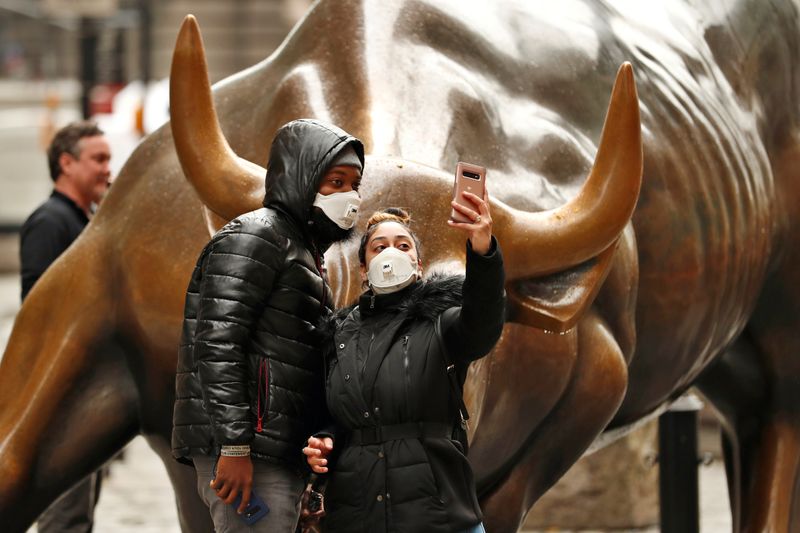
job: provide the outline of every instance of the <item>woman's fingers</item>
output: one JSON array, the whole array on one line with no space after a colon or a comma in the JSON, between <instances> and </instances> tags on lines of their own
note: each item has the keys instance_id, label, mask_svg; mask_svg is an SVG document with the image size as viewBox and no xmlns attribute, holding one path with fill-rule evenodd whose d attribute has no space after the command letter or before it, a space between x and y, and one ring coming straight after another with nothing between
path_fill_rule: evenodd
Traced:
<instances>
[{"instance_id":1,"label":"woman's fingers","mask_svg":"<svg viewBox=\"0 0 800 533\"><path fill-rule=\"evenodd\" d=\"M479 218L479 213L474 210L464 206L452 200L451 206L457 211L466 216L469 220L474 221Z\"/></svg>"},{"instance_id":2,"label":"woman's fingers","mask_svg":"<svg viewBox=\"0 0 800 533\"><path fill-rule=\"evenodd\" d=\"M462 193L463 197L475 206L472 210L470 208L452 201L451 204L454 209L463 214L474 223L477 223L490 215L488 200L488 195L483 199L472 193L466 191Z\"/></svg>"},{"instance_id":3,"label":"woman's fingers","mask_svg":"<svg viewBox=\"0 0 800 533\"><path fill-rule=\"evenodd\" d=\"M305 455L310 458L321 456L322 453L320 449L309 447L304 447L302 451L303 451L304 455Z\"/></svg>"},{"instance_id":4,"label":"woman's fingers","mask_svg":"<svg viewBox=\"0 0 800 533\"><path fill-rule=\"evenodd\" d=\"M318 455L311 455L307 454L307 463L315 473L326 473L328 470L327 465L327 459ZM315 452L319 452L319 450L311 450ZM305 451L307 448L303 450Z\"/></svg>"},{"instance_id":5,"label":"woman's fingers","mask_svg":"<svg viewBox=\"0 0 800 533\"><path fill-rule=\"evenodd\" d=\"M459 222L448 219L448 224L453 227L470 231L479 231L483 229L491 231L492 221L491 216L487 211L480 215L474 211L464 208L458 210L467 217L471 222ZM453 203L454 208L457 204Z\"/></svg>"},{"instance_id":6,"label":"woman's fingers","mask_svg":"<svg viewBox=\"0 0 800 533\"><path fill-rule=\"evenodd\" d=\"M328 470L326 466L327 464L327 460L323 455L323 451L315 447L308 446L303 449L303 453L306 455L308 464L315 473L326 473ZM322 441L313 444L320 444L324 446L327 444ZM309 439L309 444L311 445L311 439ZM330 445L332 446L332 441Z\"/></svg>"},{"instance_id":7,"label":"woman's fingers","mask_svg":"<svg viewBox=\"0 0 800 533\"><path fill-rule=\"evenodd\" d=\"M329 451L333 449L333 439L329 437L320 438L316 437L310 437L308 440L308 447L315 448L320 450Z\"/></svg>"},{"instance_id":8,"label":"woman's fingers","mask_svg":"<svg viewBox=\"0 0 800 533\"><path fill-rule=\"evenodd\" d=\"M477 206L477 209L482 219L487 218L490 214L489 202L488 197L488 192L484 189L484 196L485 197L481 198L474 194L466 191L462 194Z\"/></svg>"},{"instance_id":9,"label":"woman's fingers","mask_svg":"<svg viewBox=\"0 0 800 533\"><path fill-rule=\"evenodd\" d=\"M485 200L471 192L464 191L462 192L463 196L473 203L477 207L479 212L483 212L483 210L488 206Z\"/></svg>"},{"instance_id":10,"label":"woman's fingers","mask_svg":"<svg viewBox=\"0 0 800 533\"><path fill-rule=\"evenodd\" d=\"M471 243L473 250L481 255L485 255L491 248L492 222L488 200L488 193L484 190L483 199L474 194L465 191L461 193L467 201L475 206L475 210L452 201L451 204L453 209L465 216L469 220L466 222L458 222L451 220L446 220L449 226L464 232Z\"/></svg>"},{"instance_id":11,"label":"woman's fingers","mask_svg":"<svg viewBox=\"0 0 800 533\"><path fill-rule=\"evenodd\" d=\"M457 222L448 219L447 222L448 225L454 228L470 232L474 230L474 224L470 223L461 222Z\"/></svg>"},{"instance_id":12,"label":"woman's fingers","mask_svg":"<svg viewBox=\"0 0 800 533\"><path fill-rule=\"evenodd\" d=\"M307 457L310 465L312 459L326 456L333 448L333 440L328 437L321 439L314 437L308 438L308 446L303 448L303 452Z\"/></svg>"},{"instance_id":13,"label":"woman's fingers","mask_svg":"<svg viewBox=\"0 0 800 533\"><path fill-rule=\"evenodd\" d=\"M323 466L327 465L327 459L318 457L308 457L307 462L312 466L316 465L319 466Z\"/></svg>"}]
</instances>

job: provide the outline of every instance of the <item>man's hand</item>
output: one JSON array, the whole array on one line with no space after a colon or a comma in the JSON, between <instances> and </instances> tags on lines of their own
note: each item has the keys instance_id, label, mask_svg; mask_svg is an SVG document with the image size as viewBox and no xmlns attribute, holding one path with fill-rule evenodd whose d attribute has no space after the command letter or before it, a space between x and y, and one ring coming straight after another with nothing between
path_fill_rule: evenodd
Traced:
<instances>
[{"instance_id":1,"label":"man's hand","mask_svg":"<svg viewBox=\"0 0 800 533\"><path fill-rule=\"evenodd\" d=\"M253 466L250 456L236 457L220 456L218 461L215 479L210 482L211 488L216 492L217 496L227 504L232 504L240 493L242 494L241 503L237 510L239 514L243 513L249 503L253 480Z\"/></svg>"},{"instance_id":2,"label":"man's hand","mask_svg":"<svg viewBox=\"0 0 800 533\"><path fill-rule=\"evenodd\" d=\"M326 437L321 439L316 437L309 437L307 446L302 449L307 458L307 462L314 472L320 474L328 472L327 463L327 457L333 449L333 439Z\"/></svg>"}]
</instances>

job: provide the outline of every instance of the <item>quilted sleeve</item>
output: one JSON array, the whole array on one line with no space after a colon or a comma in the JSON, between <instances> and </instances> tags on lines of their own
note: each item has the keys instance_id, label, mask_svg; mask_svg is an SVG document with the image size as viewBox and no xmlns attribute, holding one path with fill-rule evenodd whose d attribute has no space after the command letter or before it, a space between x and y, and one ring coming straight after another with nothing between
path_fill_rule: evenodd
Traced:
<instances>
[{"instance_id":1,"label":"quilted sleeve","mask_svg":"<svg viewBox=\"0 0 800 533\"><path fill-rule=\"evenodd\" d=\"M202 390L203 405L212 422L214 440L217 445L247 444L253 440L253 427L249 409L247 345L286 257L286 247L274 232L263 232L256 234L241 232L231 232L216 236L203 263L194 344L194 355Z\"/></svg>"}]
</instances>

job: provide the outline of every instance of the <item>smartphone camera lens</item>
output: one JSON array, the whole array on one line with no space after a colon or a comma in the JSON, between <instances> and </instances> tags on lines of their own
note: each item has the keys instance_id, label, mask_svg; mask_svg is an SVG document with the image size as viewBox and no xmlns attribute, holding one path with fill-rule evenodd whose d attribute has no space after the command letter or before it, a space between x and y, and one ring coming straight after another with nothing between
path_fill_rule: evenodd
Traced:
<instances>
[{"instance_id":1,"label":"smartphone camera lens","mask_svg":"<svg viewBox=\"0 0 800 533\"><path fill-rule=\"evenodd\" d=\"M467 171L463 171L462 174L464 177L475 180L480 180L480 176L478 174L471 172Z\"/></svg>"}]
</instances>

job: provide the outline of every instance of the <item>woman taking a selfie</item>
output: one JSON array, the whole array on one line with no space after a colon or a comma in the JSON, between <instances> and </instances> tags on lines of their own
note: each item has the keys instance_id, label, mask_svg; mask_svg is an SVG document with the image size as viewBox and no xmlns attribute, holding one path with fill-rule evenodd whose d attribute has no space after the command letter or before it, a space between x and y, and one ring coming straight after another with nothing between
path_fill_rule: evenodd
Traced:
<instances>
[{"instance_id":1,"label":"woman taking a selfie","mask_svg":"<svg viewBox=\"0 0 800 533\"><path fill-rule=\"evenodd\" d=\"M369 288L354 306L337 311L333 323L333 340L327 358L327 403L334 423L332 432L311 437L304 451L310 466L316 473L331 471L326 493L324 531L376 533L390 531L437 533L484 532L471 469L459 442L452 437L459 426L460 389L469 363L490 351L501 334L504 321L504 274L501 252L493 235L488 199L463 192L471 208L453 204L470 222L446 222L452 228L466 235L466 276L435 275L423 280L419 244L404 210L389 209L371 216L359 250L362 275Z\"/></svg>"}]
</instances>

